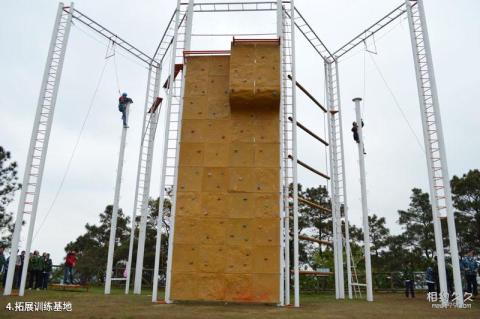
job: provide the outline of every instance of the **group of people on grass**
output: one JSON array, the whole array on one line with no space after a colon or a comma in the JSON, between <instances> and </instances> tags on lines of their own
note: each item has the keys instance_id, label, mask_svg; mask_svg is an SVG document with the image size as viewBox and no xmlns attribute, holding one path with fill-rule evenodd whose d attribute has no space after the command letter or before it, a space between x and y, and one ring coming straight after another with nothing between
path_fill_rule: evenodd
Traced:
<instances>
[{"instance_id":1,"label":"group of people on grass","mask_svg":"<svg viewBox=\"0 0 480 319\"><path fill-rule=\"evenodd\" d=\"M463 279L463 285L464 292L471 293L473 298L477 297L478 292L477 275L480 271L480 267L475 257L475 252L472 250L460 260L460 267ZM425 281L429 293L435 292L439 293L440 291L438 268L437 260L435 256L434 262L431 266L427 267L425 274ZM409 262L405 268L403 273L403 277L405 284L405 294L407 298L411 296L413 299L415 296L415 279L412 262ZM450 297L453 295L453 275L452 266L446 262L445 269L446 267L447 291Z\"/></svg>"},{"instance_id":2,"label":"group of people on grass","mask_svg":"<svg viewBox=\"0 0 480 319\"><path fill-rule=\"evenodd\" d=\"M44 252L41 256L39 251L35 250L30 256L28 266L26 280L26 287L29 289L37 289L35 290L47 289L52 269L52 261L49 253ZM23 251L18 255L16 255L13 283L13 288L19 288L21 281L25 259L25 251ZM5 286L7 275L10 270L8 268L10 257L5 258L4 253L4 249L0 247L0 273L2 276L2 283L4 288Z\"/></svg>"},{"instance_id":3,"label":"group of people on grass","mask_svg":"<svg viewBox=\"0 0 480 319\"><path fill-rule=\"evenodd\" d=\"M45 252L41 255L36 249L33 253L30 253L26 278L26 288L38 290L47 290L52 272L53 266L50 254ZM73 284L73 270L77 262L76 251L69 251L65 258L63 284ZM16 256L12 288L17 290L20 286L25 261L25 251L22 252ZM4 252L4 248L0 246L0 277L2 280L3 287L5 287L7 275L9 271L9 261L10 257L5 258Z\"/></svg>"}]
</instances>

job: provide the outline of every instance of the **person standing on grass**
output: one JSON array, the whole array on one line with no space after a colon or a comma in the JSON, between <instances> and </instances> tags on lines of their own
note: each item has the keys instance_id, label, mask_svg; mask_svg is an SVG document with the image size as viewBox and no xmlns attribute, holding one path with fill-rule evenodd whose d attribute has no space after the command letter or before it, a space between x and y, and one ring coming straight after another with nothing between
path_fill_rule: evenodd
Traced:
<instances>
[{"instance_id":1,"label":"person standing on grass","mask_svg":"<svg viewBox=\"0 0 480 319\"><path fill-rule=\"evenodd\" d=\"M34 254L30 252L28 258L27 272L25 284L25 286L28 281L28 287L30 291L33 287L34 281L35 275L34 277L32 265L33 264L35 263L35 259ZM20 277L20 283L21 281L21 275ZM23 267L23 262L22 264L22 269Z\"/></svg>"},{"instance_id":2,"label":"person standing on grass","mask_svg":"<svg viewBox=\"0 0 480 319\"><path fill-rule=\"evenodd\" d=\"M6 260L4 254L4 248L2 247L0 247L0 276L1 278L6 277L6 271L7 265ZM3 288L5 285L6 284L3 284ZM3 274L3 277L2 276Z\"/></svg>"},{"instance_id":3,"label":"person standing on grass","mask_svg":"<svg viewBox=\"0 0 480 319\"><path fill-rule=\"evenodd\" d=\"M15 287L18 289L20 287L22 274L23 272L23 267L25 256L25 251L22 251L21 254L16 256L15 271L14 275L14 279Z\"/></svg>"},{"instance_id":4,"label":"person standing on grass","mask_svg":"<svg viewBox=\"0 0 480 319\"><path fill-rule=\"evenodd\" d=\"M52 271L52 260L50 259L50 255L47 253L43 253L43 264L42 283L42 289L47 290L51 271Z\"/></svg>"},{"instance_id":5,"label":"person standing on grass","mask_svg":"<svg viewBox=\"0 0 480 319\"><path fill-rule=\"evenodd\" d=\"M70 250L65 258L64 277L64 284L73 284L73 268L75 267L77 260L76 253L74 250Z\"/></svg>"},{"instance_id":6,"label":"person standing on grass","mask_svg":"<svg viewBox=\"0 0 480 319\"><path fill-rule=\"evenodd\" d=\"M415 283L414 279L413 264L412 262L408 262L405 268L403 273L403 277L405 284L405 294L408 299L410 295L414 298L415 298L415 293L414 289Z\"/></svg>"},{"instance_id":7,"label":"person standing on grass","mask_svg":"<svg viewBox=\"0 0 480 319\"><path fill-rule=\"evenodd\" d=\"M40 290L41 286L41 282L43 267L43 260L38 251L35 250L31 258L30 259L29 266L31 266L30 274L29 289L33 288L37 290ZM36 283L33 285L34 281Z\"/></svg>"},{"instance_id":8,"label":"person standing on grass","mask_svg":"<svg viewBox=\"0 0 480 319\"><path fill-rule=\"evenodd\" d=\"M2 283L2 287L5 288L6 284L6 280L8 272L8 267L10 256L6 259L6 262L4 268ZM15 288L14 286L13 288Z\"/></svg>"},{"instance_id":9,"label":"person standing on grass","mask_svg":"<svg viewBox=\"0 0 480 319\"><path fill-rule=\"evenodd\" d=\"M478 295L477 278L476 280L478 270L479 268L477 263L474 257L474 252L472 249L468 254L461 259L461 268L464 274L465 279L466 283L466 292L471 293L476 297Z\"/></svg>"},{"instance_id":10,"label":"person standing on grass","mask_svg":"<svg viewBox=\"0 0 480 319\"><path fill-rule=\"evenodd\" d=\"M431 293L435 291L435 284L434 271L432 267L430 266L428 266L425 275L425 280L428 288L428 292Z\"/></svg>"}]
</instances>

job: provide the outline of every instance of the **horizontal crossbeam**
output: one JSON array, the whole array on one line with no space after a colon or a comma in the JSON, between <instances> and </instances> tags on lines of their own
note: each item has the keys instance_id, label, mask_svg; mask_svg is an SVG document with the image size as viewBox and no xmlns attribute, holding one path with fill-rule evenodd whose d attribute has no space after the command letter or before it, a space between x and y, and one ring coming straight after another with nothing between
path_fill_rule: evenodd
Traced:
<instances>
[{"instance_id":1,"label":"horizontal crossbeam","mask_svg":"<svg viewBox=\"0 0 480 319\"><path fill-rule=\"evenodd\" d=\"M302 161L297 159L297 163L307 169L316 174L329 180L330 178L329 176L321 172L310 166ZM293 159L292 155L288 155L288 158L292 160L294 160Z\"/></svg>"},{"instance_id":2,"label":"horizontal crossbeam","mask_svg":"<svg viewBox=\"0 0 480 319\"><path fill-rule=\"evenodd\" d=\"M320 109L326 113L327 113L327 109L314 97L297 81L296 80L296 85L301 91L305 93L305 95L311 99ZM292 77L289 73L288 77L291 81L292 79Z\"/></svg>"},{"instance_id":3,"label":"horizontal crossbeam","mask_svg":"<svg viewBox=\"0 0 480 319\"><path fill-rule=\"evenodd\" d=\"M324 277L329 276L334 274L333 272L329 272L311 271L299 271L299 274L302 275L311 275L320 277Z\"/></svg>"},{"instance_id":4,"label":"horizontal crossbeam","mask_svg":"<svg viewBox=\"0 0 480 319\"><path fill-rule=\"evenodd\" d=\"M405 3L402 3L376 22L359 34L338 49L333 54L336 60L343 56L347 53L366 41L368 39L373 36L378 32L406 13ZM415 3L412 5L416 5L416 1Z\"/></svg>"},{"instance_id":5,"label":"horizontal crossbeam","mask_svg":"<svg viewBox=\"0 0 480 319\"><path fill-rule=\"evenodd\" d=\"M299 122L297 120L297 126L310 135L322 143L326 146L330 145L327 142L311 131ZM293 118L292 117L288 117L289 121L293 122Z\"/></svg>"},{"instance_id":6,"label":"horizontal crossbeam","mask_svg":"<svg viewBox=\"0 0 480 319\"><path fill-rule=\"evenodd\" d=\"M304 198L299 196L298 199L299 201L312 207L317 208L326 212L327 212L331 213L331 209L327 207L321 205L317 203L315 203Z\"/></svg>"},{"instance_id":7,"label":"horizontal crossbeam","mask_svg":"<svg viewBox=\"0 0 480 319\"><path fill-rule=\"evenodd\" d=\"M315 238L303 235L299 235L299 239L302 240L313 242L320 244L329 245L333 245L333 243L329 241L323 240L322 240Z\"/></svg>"},{"instance_id":8,"label":"horizontal crossbeam","mask_svg":"<svg viewBox=\"0 0 480 319\"><path fill-rule=\"evenodd\" d=\"M272 1L260 1L256 2L221 2L199 3L195 3L193 8L194 12L234 12L257 11L272 11L276 10L276 2ZM188 3L183 3L180 5L188 5Z\"/></svg>"},{"instance_id":9,"label":"horizontal crossbeam","mask_svg":"<svg viewBox=\"0 0 480 319\"><path fill-rule=\"evenodd\" d=\"M295 8L295 16L294 21L295 25L307 40L322 58L325 62L329 63L333 62L334 57L326 46L313 29L304 18L297 8ZM283 10L289 19L291 19L290 12L287 10Z\"/></svg>"},{"instance_id":10,"label":"horizontal crossbeam","mask_svg":"<svg viewBox=\"0 0 480 319\"><path fill-rule=\"evenodd\" d=\"M72 19L80 22L91 29L95 31L102 36L124 50L127 53L144 62L149 66L153 64L153 66L158 67L158 62L148 55L142 51L120 37L116 34L111 31L98 23L91 18L79 11L73 8L69 7L64 7L63 10L68 13L72 12Z\"/></svg>"}]
</instances>

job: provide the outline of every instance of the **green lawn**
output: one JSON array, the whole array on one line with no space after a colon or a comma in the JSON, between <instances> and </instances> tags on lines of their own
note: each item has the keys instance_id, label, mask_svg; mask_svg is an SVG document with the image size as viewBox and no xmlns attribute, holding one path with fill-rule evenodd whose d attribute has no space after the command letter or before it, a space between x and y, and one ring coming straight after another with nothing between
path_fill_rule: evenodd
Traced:
<instances>
[{"instance_id":1,"label":"green lawn","mask_svg":"<svg viewBox=\"0 0 480 319\"><path fill-rule=\"evenodd\" d=\"M301 308L287 308L268 305L223 304L203 304L199 303L179 304L151 304L150 299L150 291L144 291L144 295L124 295L122 290L113 290L112 295L104 296L102 288L92 288L89 292L53 291L28 291L24 297L0 297L0 318L163 318L217 318L221 319L238 318L287 318L291 319L302 318L363 318L409 318L413 319L422 318L480 318L480 301L474 301L471 309L432 309L430 304L423 295L419 294L415 300L407 299L401 294L379 293L375 295L375 302L369 303L363 300L343 301L337 301L331 294L311 295L301 295ZM72 303L73 311L60 313L51 312L17 313L5 309L7 303L17 301L68 301Z\"/></svg>"}]
</instances>

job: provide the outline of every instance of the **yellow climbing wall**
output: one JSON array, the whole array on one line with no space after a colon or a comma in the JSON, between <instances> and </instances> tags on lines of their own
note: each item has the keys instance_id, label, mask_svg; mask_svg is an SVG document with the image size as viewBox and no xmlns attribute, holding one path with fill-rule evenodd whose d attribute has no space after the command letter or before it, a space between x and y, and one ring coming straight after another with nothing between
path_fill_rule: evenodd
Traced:
<instances>
[{"instance_id":1,"label":"yellow climbing wall","mask_svg":"<svg viewBox=\"0 0 480 319\"><path fill-rule=\"evenodd\" d=\"M279 43L247 43L232 43L231 56L191 56L186 59L185 90L180 149L179 171L173 252L171 300L231 301L275 303L279 301L279 170L279 94L280 90L279 67Z\"/></svg>"}]
</instances>

